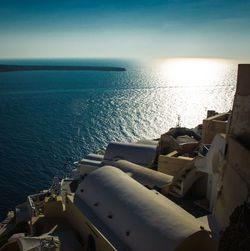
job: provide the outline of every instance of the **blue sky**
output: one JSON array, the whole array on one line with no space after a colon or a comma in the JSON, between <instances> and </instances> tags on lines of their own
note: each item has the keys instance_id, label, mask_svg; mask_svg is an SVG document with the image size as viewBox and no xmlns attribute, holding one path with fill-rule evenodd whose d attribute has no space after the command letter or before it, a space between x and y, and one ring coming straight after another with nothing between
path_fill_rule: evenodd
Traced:
<instances>
[{"instance_id":1,"label":"blue sky","mask_svg":"<svg viewBox=\"0 0 250 251\"><path fill-rule=\"evenodd\" d=\"M90 1L78 0L65 1L45 0L0 0L0 58L81 57L109 57L113 58L132 57L146 58L155 57L215 57L238 58L250 58L250 0L196 0L167 0L163 1L157 0L94 0Z\"/></svg>"}]
</instances>

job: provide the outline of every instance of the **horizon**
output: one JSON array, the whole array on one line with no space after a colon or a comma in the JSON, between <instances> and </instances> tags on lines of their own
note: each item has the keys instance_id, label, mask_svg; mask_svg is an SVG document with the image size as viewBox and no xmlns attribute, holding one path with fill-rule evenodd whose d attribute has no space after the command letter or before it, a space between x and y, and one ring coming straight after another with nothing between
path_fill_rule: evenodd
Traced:
<instances>
[{"instance_id":1,"label":"horizon","mask_svg":"<svg viewBox=\"0 0 250 251\"><path fill-rule=\"evenodd\" d=\"M210 61L208 60L225 61L231 61L238 62L242 61L243 65L245 63L250 63L250 58L245 58L215 57L183 57L179 56L181 57L150 57L146 58L134 57L19 57L21 58L13 57L9 57L3 58L5 57L0 57L0 61L15 61L22 60L26 61L33 60L52 60L50 61L57 60L109 60L122 60L148 62L155 61L178 60L195 60L200 61L198 60L206 61L204 60Z\"/></svg>"},{"instance_id":2,"label":"horizon","mask_svg":"<svg viewBox=\"0 0 250 251\"><path fill-rule=\"evenodd\" d=\"M26 59L93 58L109 58L113 59L126 58L140 59L159 58L211 58L250 59L249 45L250 41L250 0L241 0L237 1L229 0L202 0L198 1L192 0L157 0L131 1L112 0L105 2L100 0L86 1L75 0L71 1L61 0L43 1L19 0L1 0L0 17L0 34L2 34L0 42L0 59Z\"/></svg>"}]
</instances>

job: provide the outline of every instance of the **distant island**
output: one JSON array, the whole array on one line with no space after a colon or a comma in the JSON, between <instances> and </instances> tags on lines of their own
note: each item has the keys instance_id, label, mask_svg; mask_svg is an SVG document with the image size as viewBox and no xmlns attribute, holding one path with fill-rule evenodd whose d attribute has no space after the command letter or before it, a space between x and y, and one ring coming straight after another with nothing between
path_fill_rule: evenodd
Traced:
<instances>
[{"instance_id":1,"label":"distant island","mask_svg":"<svg viewBox=\"0 0 250 251\"><path fill-rule=\"evenodd\" d=\"M117 67L97 66L47 66L29 65L0 65L0 72L4 72L23 71L126 71L126 69L125 68Z\"/></svg>"}]
</instances>

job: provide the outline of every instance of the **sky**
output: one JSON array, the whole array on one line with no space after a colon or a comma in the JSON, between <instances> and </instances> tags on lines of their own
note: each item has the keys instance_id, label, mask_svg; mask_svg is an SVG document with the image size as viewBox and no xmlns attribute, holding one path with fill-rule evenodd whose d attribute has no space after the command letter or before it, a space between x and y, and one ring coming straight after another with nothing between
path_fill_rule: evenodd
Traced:
<instances>
[{"instance_id":1,"label":"sky","mask_svg":"<svg viewBox=\"0 0 250 251\"><path fill-rule=\"evenodd\" d=\"M250 0L112 0L5 0L0 0L0 58L108 58L155 58L178 57L250 58Z\"/></svg>"}]
</instances>

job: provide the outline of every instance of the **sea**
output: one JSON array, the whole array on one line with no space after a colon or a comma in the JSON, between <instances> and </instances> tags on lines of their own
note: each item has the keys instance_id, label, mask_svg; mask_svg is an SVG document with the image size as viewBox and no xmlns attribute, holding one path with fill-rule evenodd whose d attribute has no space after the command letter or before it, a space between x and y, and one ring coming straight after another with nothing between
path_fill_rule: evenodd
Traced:
<instances>
[{"instance_id":1,"label":"sea","mask_svg":"<svg viewBox=\"0 0 250 251\"><path fill-rule=\"evenodd\" d=\"M105 148L110 141L123 142L133 142L143 139L155 139L172 127L178 125L192 128L200 124L206 116L207 110L215 110L219 112L225 112L231 110L236 86L238 64L241 60L215 59L177 58L145 60L111 59L18 59L0 60L0 64L31 65L96 66L107 66L124 67L127 71L121 72L87 71L78 72L68 71L46 71L0 72L0 221L4 218L8 210L13 210L16 205L25 201L27 195L36 193L50 187L53 177L69 177L71 172L74 167L72 163L82 158L89 153L94 153Z\"/></svg>"}]
</instances>

